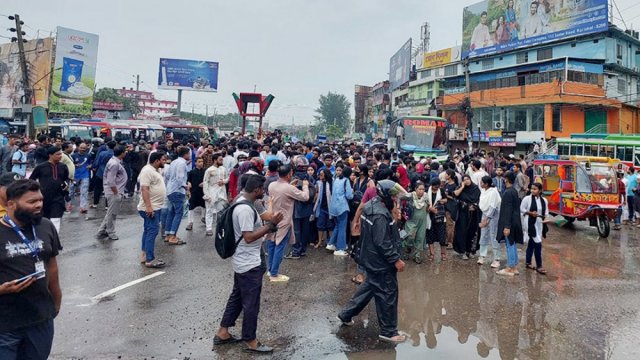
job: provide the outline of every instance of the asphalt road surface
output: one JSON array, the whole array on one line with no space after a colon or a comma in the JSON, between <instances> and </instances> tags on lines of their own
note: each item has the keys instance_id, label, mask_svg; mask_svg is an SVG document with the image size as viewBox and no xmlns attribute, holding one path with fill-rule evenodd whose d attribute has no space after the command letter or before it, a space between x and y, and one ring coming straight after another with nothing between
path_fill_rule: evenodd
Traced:
<instances>
[{"instance_id":1,"label":"asphalt road surface","mask_svg":"<svg viewBox=\"0 0 640 360\"><path fill-rule=\"evenodd\" d=\"M464 261L449 251L449 261L441 262L438 255L434 263L408 264L406 272L400 274L399 328L410 336L408 341L395 347L379 342L375 305L371 303L356 320L355 326L342 329L334 318L356 289L350 281L355 267L351 260L313 249L302 260L285 260L280 272L292 277L288 284L264 282L257 339L276 348L275 354L258 357L264 359L362 359L373 360L430 358L437 359L640 359L640 276L640 258L638 228L626 226L606 239L599 239L596 230L578 222L575 227L559 228L553 225L543 248L544 267L550 272L546 277L524 269L522 251L520 261L521 275L512 278L499 277L487 265L479 266L472 260ZM58 258L63 294L62 309L55 322L56 331L52 359L251 359L256 357L242 352L242 344L226 345L212 350L212 341L232 286L231 264L215 254L212 237L205 237L204 225L197 221L192 232L185 231L185 218L179 233L188 245L170 247L159 241L156 254L169 265L160 270L147 269L138 263L142 223L134 208L135 200L125 200L123 213L118 219L118 241L97 240L94 236L104 213L103 209L91 210L87 219L76 212L63 217L61 236L64 248ZM231 332L240 335L240 326Z\"/></svg>"}]
</instances>

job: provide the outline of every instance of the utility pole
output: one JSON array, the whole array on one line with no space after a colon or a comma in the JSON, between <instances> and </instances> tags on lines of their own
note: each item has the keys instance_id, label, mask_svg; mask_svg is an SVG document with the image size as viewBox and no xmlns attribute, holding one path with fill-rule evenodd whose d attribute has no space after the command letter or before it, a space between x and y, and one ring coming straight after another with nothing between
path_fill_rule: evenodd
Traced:
<instances>
[{"instance_id":1,"label":"utility pole","mask_svg":"<svg viewBox=\"0 0 640 360\"><path fill-rule=\"evenodd\" d=\"M181 116L182 100L182 89L178 89L177 107L177 111L176 114L180 120Z\"/></svg>"},{"instance_id":2,"label":"utility pole","mask_svg":"<svg viewBox=\"0 0 640 360\"><path fill-rule=\"evenodd\" d=\"M208 104L206 104L206 110L205 125L206 126L208 127L209 125L209 121L208 108Z\"/></svg>"},{"instance_id":3,"label":"utility pole","mask_svg":"<svg viewBox=\"0 0 640 360\"><path fill-rule=\"evenodd\" d=\"M22 119L24 120L25 112L27 115L27 135L31 138L35 137L35 126L31 113L31 108L32 98L31 100L32 90L29 84L29 79L24 46L24 42L27 42L23 38L24 33L21 27L23 23L20 19L19 15L15 14L13 18L9 17L10 19L15 20L16 27L11 31L15 30L16 34L16 38L18 45L23 82L23 87L24 95L22 99L23 108L21 114Z\"/></svg>"},{"instance_id":4,"label":"utility pole","mask_svg":"<svg viewBox=\"0 0 640 360\"><path fill-rule=\"evenodd\" d=\"M136 80L136 92L140 91L139 90L140 82L140 76L138 73L136 76L135 74Z\"/></svg>"}]
</instances>

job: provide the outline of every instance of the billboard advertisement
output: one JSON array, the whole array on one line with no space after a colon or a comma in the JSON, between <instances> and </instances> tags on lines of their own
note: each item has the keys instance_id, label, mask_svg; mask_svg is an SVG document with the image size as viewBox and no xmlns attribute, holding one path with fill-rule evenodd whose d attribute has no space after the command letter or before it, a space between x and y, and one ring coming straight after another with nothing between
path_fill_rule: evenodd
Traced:
<instances>
[{"instance_id":1,"label":"billboard advertisement","mask_svg":"<svg viewBox=\"0 0 640 360\"><path fill-rule=\"evenodd\" d=\"M586 0L574 1L552 0L485 0L464 8L463 13L463 57L470 57L486 55L563 39L594 33L608 31L608 11L607 0Z\"/></svg>"},{"instance_id":2,"label":"billboard advertisement","mask_svg":"<svg viewBox=\"0 0 640 360\"><path fill-rule=\"evenodd\" d=\"M449 48L428 53L424 53L423 68L429 68L439 66L453 62L460 61L461 57L461 46L455 46L457 47Z\"/></svg>"},{"instance_id":3,"label":"billboard advertisement","mask_svg":"<svg viewBox=\"0 0 640 360\"><path fill-rule=\"evenodd\" d=\"M29 82L30 86L33 90L33 104L46 108L48 105L48 97L50 86L50 81L52 54L52 46L53 42L51 38L39 39L31 40L24 44L25 52L29 75ZM24 94L24 88L22 70L19 56L17 43L0 44L0 110L0 114L12 114L14 108L21 108L21 98Z\"/></svg>"},{"instance_id":4,"label":"billboard advertisement","mask_svg":"<svg viewBox=\"0 0 640 360\"><path fill-rule=\"evenodd\" d=\"M57 33L55 60L49 108L50 112L88 115L92 113L99 37L97 35L58 26Z\"/></svg>"},{"instance_id":5,"label":"billboard advertisement","mask_svg":"<svg viewBox=\"0 0 640 360\"><path fill-rule=\"evenodd\" d=\"M399 87L410 80L411 64L411 60L412 40L411 38L390 58L390 74L389 72L390 90L392 91Z\"/></svg>"},{"instance_id":6,"label":"billboard advertisement","mask_svg":"<svg viewBox=\"0 0 640 360\"><path fill-rule=\"evenodd\" d=\"M219 64L216 62L161 58L159 63L158 84L158 89L173 90L186 90L208 92L217 92L218 84L218 70Z\"/></svg>"}]
</instances>

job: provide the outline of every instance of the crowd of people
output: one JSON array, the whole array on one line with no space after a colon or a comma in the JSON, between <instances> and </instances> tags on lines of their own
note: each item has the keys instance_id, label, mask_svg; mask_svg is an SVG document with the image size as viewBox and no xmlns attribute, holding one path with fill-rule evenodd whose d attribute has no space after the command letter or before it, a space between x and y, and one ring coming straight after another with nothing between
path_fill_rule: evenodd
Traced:
<instances>
[{"instance_id":1,"label":"crowd of people","mask_svg":"<svg viewBox=\"0 0 640 360\"><path fill-rule=\"evenodd\" d=\"M238 241L233 255L234 287L214 342L219 345L239 341L228 332L244 310L242 337L249 351L267 352L273 349L256 341L256 328L263 274L267 274L269 282L288 282L284 260L303 261L311 249L323 249L339 257L351 257L358 267L352 281L360 286L354 297L337 318L347 326L372 298L376 298L382 340L401 342L405 338L397 330L397 272L404 270L405 261L421 262L448 261L453 254L463 260L474 259L478 265L488 265L502 275L513 276L519 274L517 244L527 243L525 266L543 275L541 245L546 233L547 202L541 196L542 185L533 182L532 168L522 156L456 151L443 161L386 148L352 143L288 143L281 132L268 133L261 141L237 135L215 140L165 141L125 144L108 138L100 141L50 139L43 135L33 142L13 136L0 150L0 206L21 219L15 212L15 191L5 190L17 183L41 191L41 214L53 228L51 259L60 247L57 237L63 215L76 210L83 214L98 206L103 198L106 212L95 237L113 241L118 240L116 220L125 199L138 197L137 211L143 220L140 263L149 268L162 268L166 263L154 255L158 234L169 245L186 245L178 233L204 226L206 236L214 236L222 215L230 204L239 203L232 213L234 232ZM3 277L0 295L23 291L11 279Z\"/></svg>"}]
</instances>

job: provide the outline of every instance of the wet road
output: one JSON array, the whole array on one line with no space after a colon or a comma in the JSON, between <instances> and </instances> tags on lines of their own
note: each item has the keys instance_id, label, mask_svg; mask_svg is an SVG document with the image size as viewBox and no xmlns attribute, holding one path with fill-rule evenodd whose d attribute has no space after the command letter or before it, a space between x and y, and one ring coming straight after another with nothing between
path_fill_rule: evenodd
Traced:
<instances>
[{"instance_id":1,"label":"wet road","mask_svg":"<svg viewBox=\"0 0 640 360\"><path fill-rule=\"evenodd\" d=\"M543 260L549 275L542 276L524 268L521 251L521 275L513 278L499 277L486 265L482 267L449 255L449 261L408 265L405 273L400 274L399 328L409 334L410 340L394 348L377 341L378 328L373 302L357 319L354 327L340 328L334 318L356 289L350 280L355 267L351 260L334 256L322 250L314 250L303 260L286 260L281 270L292 278L288 284L264 283L258 333L259 340L277 347L275 354L260 359L358 359L377 360L430 358L441 359L640 359L640 243L637 228L627 227L605 239L599 239L596 230L578 222L575 228L558 228L552 225L549 239L544 243ZM189 244L179 247L157 244L157 255L169 264L160 272L138 265L142 220L134 211L134 201L125 202L126 211L118 220L118 241L96 240L94 236L104 211L90 211L88 220L76 212L63 218L61 237L65 248L58 259L63 293L63 307L55 323L56 331L52 359L250 359L239 344L212 349L212 340L232 285L232 271L229 261L222 261L214 251L212 237L204 237L204 225L197 222L192 233L184 232L185 220L179 233ZM231 331L240 335L240 327Z\"/></svg>"}]
</instances>

